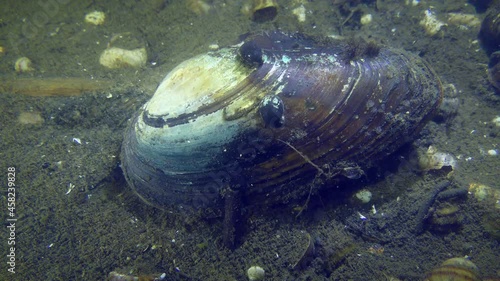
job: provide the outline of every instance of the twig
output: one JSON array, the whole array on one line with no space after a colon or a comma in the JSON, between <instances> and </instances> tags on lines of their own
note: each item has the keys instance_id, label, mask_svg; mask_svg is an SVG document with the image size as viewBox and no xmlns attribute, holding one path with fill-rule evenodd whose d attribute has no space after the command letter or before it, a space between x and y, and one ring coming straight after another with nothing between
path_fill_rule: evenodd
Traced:
<instances>
[{"instance_id":1,"label":"twig","mask_svg":"<svg viewBox=\"0 0 500 281\"><path fill-rule=\"evenodd\" d=\"M437 198L439 193L452 184L450 183L452 182L446 180L439 183L434 187L432 192L430 196L421 206L418 213L415 218L417 222L415 229L414 227L414 231L417 235L418 234L422 233L424 229L424 225L425 221L427 218L430 207L432 206Z\"/></svg>"},{"instance_id":2,"label":"twig","mask_svg":"<svg viewBox=\"0 0 500 281\"><path fill-rule=\"evenodd\" d=\"M298 150L293 146L289 143L285 141L278 139L277 140L285 144L291 148L297 153L307 162L315 168L317 169L320 175L325 174L326 176L326 173L317 165L311 161L308 157Z\"/></svg>"}]
</instances>

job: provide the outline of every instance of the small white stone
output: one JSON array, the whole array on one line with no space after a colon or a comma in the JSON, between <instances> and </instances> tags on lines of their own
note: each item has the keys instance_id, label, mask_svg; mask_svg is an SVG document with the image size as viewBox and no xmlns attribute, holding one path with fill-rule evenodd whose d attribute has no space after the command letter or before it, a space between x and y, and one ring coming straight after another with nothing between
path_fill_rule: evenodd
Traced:
<instances>
[{"instance_id":1,"label":"small white stone","mask_svg":"<svg viewBox=\"0 0 500 281\"><path fill-rule=\"evenodd\" d=\"M487 151L488 155L492 156L496 156L498 155L498 151L494 149L489 150Z\"/></svg>"},{"instance_id":2,"label":"small white stone","mask_svg":"<svg viewBox=\"0 0 500 281\"><path fill-rule=\"evenodd\" d=\"M496 116L492 121L497 127L500 127L500 116Z\"/></svg>"},{"instance_id":3,"label":"small white stone","mask_svg":"<svg viewBox=\"0 0 500 281\"><path fill-rule=\"evenodd\" d=\"M210 44L209 47L210 50L215 50L219 49L219 45L217 44Z\"/></svg>"},{"instance_id":4,"label":"small white stone","mask_svg":"<svg viewBox=\"0 0 500 281\"><path fill-rule=\"evenodd\" d=\"M85 22L90 24L97 25L101 25L104 23L105 19L105 13L101 11L94 11L85 15Z\"/></svg>"},{"instance_id":5,"label":"small white stone","mask_svg":"<svg viewBox=\"0 0 500 281\"><path fill-rule=\"evenodd\" d=\"M254 281L263 280L265 275L265 270L259 266L251 266L247 271L247 275L250 281Z\"/></svg>"},{"instance_id":6,"label":"small white stone","mask_svg":"<svg viewBox=\"0 0 500 281\"><path fill-rule=\"evenodd\" d=\"M19 57L15 62L15 63L14 67L16 72L21 73L31 72L34 71L33 65L31 60L29 58L25 57Z\"/></svg>"},{"instance_id":7,"label":"small white stone","mask_svg":"<svg viewBox=\"0 0 500 281\"><path fill-rule=\"evenodd\" d=\"M372 195L372 194L369 190L365 189L358 191L355 195L355 197L361 201L362 203L366 203L370 202Z\"/></svg>"},{"instance_id":8,"label":"small white stone","mask_svg":"<svg viewBox=\"0 0 500 281\"><path fill-rule=\"evenodd\" d=\"M100 64L108 68L113 69L127 67L138 68L146 65L147 59L147 52L145 48L140 48L129 50L124 49L115 47L111 47L104 50L99 59Z\"/></svg>"},{"instance_id":9,"label":"small white stone","mask_svg":"<svg viewBox=\"0 0 500 281\"><path fill-rule=\"evenodd\" d=\"M366 14L361 17L360 21L362 25L367 25L371 23L373 18L374 17L370 14Z\"/></svg>"},{"instance_id":10,"label":"small white stone","mask_svg":"<svg viewBox=\"0 0 500 281\"><path fill-rule=\"evenodd\" d=\"M292 13L296 16L298 21L301 22L305 22L306 20L306 10L304 6L302 5L292 10Z\"/></svg>"},{"instance_id":11,"label":"small white stone","mask_svg":"<svg viewBox=\"0 0 500 281\"><path fill-rule=\"evenodd\" d=\"M186 0L187 6L190 10L199 16L208 14L209 12L212 8L212 6L204 1L205 0Z\"/></svg>"}]
</instances>

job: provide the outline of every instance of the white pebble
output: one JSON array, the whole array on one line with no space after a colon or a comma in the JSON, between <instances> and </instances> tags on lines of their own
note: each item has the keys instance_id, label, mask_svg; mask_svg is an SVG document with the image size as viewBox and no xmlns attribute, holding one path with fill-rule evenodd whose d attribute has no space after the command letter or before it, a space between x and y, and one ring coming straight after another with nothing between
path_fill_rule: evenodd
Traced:
<instances>
[{"instance_id":1,"label":"white pebble","mask_svg":"<svg viewBox=\"0 0 500 281\"><path fill-rule=\"evenodd\" d=\"M147 61L147 52L145 48L138 48L131 50L124 49L116 47L111 47L104 50L101 55L99 59L100 64L110 69L114 69L127 67L138 68L145 66Z\"/></svg>"},{"instance_id":2,"label":"white pebble","mask_svg":"<svg viewBox=\"0 0 500 281\"><path fill-rule=\"evenodd\" d=\"M372 22L373 16L370 14L366 14L362 16L360 20L361 24L364 25L370 24Z\"/></svg>"},{"instance_id":3,"label":"white pebble","mask_svg":"<svg viewBox=\"0 0 500 281\"><path fill-rule=\"evenodd\" d=\"M100 11L94 11L85 15L85 22L94 25L101 25L104 23L105 19L105 13Z\"/></svg>"},{"instance_id":4,"label":"white pebble","mask_svg":"<svg viewBox=\"0 0 500 281\"><path fill-rule=\"evenodd\" d=\"M492 121L497 127L500 127L500 116L496 116Z\"/></svg>"},{"instance_id":5,"label":"white pebble","mask_svg":"<svg viewBox=\"0 0 500 281\"><path fill-rule=\"evenodd\" d=\"M264 269L259 266L251 266L247 271L248 280L253 281L263 280L265 275L265 273Z\"/></svg>"},{"instance_id":6,"label":"white pebble","mask_svg":"<svg viewBox=\"0 0 500 281\"><path fill-rule=\"evenodd\" d=\"M219 49L219 45L217 44L210 44L209 47L210 50L215 50Z\"/></svg>"},{"instance_id":7,"label":"white pebble","mask_svg":"<svg viewBox=\"0 0 500 281\"><path fill-rule=\"evenodd\" d=\"M29 58L25 57L19 57L15 62L15 63L14 67L16 72L21 73L31 72L34 71L33 65L31 60Z\"/></svg>"},{"instance_id":8,"label":"white pebble","mask_svg":"<svg viewBox=\"0 0 500 281\"><path fill-rule=\"evenodd\" d=\"M306 8L302 5L292 10L292 13L296 16L298 21L301 22L305 22L306 20Z\"/></svg>"},{"instance_id":9,"label":"white pebble","mask_svg":"<svg viewBox=\"0 0 500 281\"><path fill-rule=\"evenodd\" d=\"M370 202L370 201L372 197L372 193L368 190L367 189L363 189L359 191L355 194L355 197L361 201L362 203L366 203Z\"/></svg>"}]
</instances>

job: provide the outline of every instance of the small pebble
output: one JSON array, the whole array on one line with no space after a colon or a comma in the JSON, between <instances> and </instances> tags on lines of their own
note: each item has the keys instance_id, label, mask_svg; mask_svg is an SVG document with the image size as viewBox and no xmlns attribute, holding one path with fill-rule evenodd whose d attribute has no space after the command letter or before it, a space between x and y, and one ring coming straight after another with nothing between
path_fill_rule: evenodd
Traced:
<instances>
[{"instance_id":1,"label":"small pebble","mask_svg":"<svg viewBox=\"0 0 500 281\"><path fill-rule=\"evenodd\" d=\"M219 45L217 44L210 44L209 47L210 50L215 50L219 49Z\"/></svg>"},{"instance_id":2,"label":"small pebble","mask_svg":"<svg viewBox=\"0 0 500 281\"><path fill-rule=\"evenodd\" d=\"M500 116L496 116L492 121L497 127L500 127Z\"/></svg>"},{"instance_id":3,"label":"small pebble","mask_svg":"<svg viewBox=\"0 0 500 281\"><path fill-rule=\"evenodd\" d=\"M360 21L362 25L367 25L371 23L373 18L374 17L370 14L366 14L361 17Z\"/></svg>"},{"instance_id":4,"label":"small pebble","mask_svg":"<svg viewBox=\"0 0 500 281\"><path fill-rule=\"evenodd\" d=\"M104 23L105 19L105 13L100 11L94 11L85 15L85 22L94 25L101 25Z\"/></svg>"},{"instance_id":5,"label":"small pebble","mask_svg":"<svg viewBox=\"0 0 500 281\"><path fill-rule=\"evenodd\" d=\"M34 71L33 65L31 60L29 58L25 57L19 57L15 62L14 68L17 73L23 73L30 72Z\"/></svg>"}]
</instances>

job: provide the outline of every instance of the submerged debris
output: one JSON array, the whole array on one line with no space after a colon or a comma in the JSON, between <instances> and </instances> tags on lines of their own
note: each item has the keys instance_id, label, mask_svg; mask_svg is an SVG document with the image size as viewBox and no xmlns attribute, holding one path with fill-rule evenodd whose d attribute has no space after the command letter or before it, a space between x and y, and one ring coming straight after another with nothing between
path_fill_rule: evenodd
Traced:
<instances>
[{"instance_id":1,"label":"submerged debris","mask_svg":"<svg viewBox=\"0 0 500 281\"><path fill-rule=\"evenodd\" d=\"M310 234L306 232L305 239L305 245L304 250L301 255L297 262L293 264L292 268L295 269L301 269L305 267L308 261L313 257L315 250L313 239L312 239Z\"/></svg>"},{"instance_id":2,"label":"submerged debris","mask_svg":"<svg viewBox=\"0 0 500 281\"><path fill-rule=\"evenodd\" d=\"M108 276L107 281L155 281L166 280L166 273L158 274L134 276L125 274L123 274L113 271Z\"/></svg>"}]
</instances>

